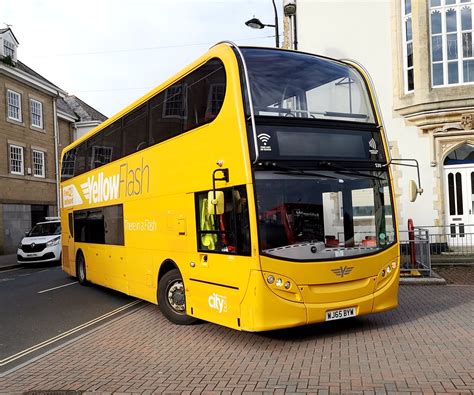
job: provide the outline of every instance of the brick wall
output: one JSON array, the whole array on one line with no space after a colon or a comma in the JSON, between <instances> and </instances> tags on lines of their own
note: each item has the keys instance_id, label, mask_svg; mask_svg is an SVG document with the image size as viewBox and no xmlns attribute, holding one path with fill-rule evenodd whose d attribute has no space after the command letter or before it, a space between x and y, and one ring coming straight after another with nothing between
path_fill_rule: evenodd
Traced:
<instances>
[{"instance_id":1,"label":"brick wall","mask_svg":"<svg viewBox=\"0 0 474 395\"><path fill-rule=\"evenodd\" d=\"M56 213L56 179L54 129L54 111L53 104L55 97L45 94L40 90L1 74L0 79L0 254L7 253L12 253L15 246L23 234L31 225L31 205L49 205L49 213ZM10 143L23 147L24 167L24 175L11 174L9 149ZM7 93L9 89L21 94L21 122L15 121L8 118ZM72 141L72 124L63 120L58 120L59 143L58 153ZM43 118L43 128L38 128L31 125L30 106L30 98L42 102ZM44 151L45 159L45 177L43 178L33 176L33 150Z\"/></svg>"}]
</instances>

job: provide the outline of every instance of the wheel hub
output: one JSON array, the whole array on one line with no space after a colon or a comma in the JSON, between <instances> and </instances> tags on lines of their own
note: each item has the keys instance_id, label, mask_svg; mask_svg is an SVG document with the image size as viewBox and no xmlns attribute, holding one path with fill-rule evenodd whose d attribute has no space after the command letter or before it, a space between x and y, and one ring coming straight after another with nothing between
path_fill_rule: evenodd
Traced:
<instances>
[{"instance_id":1,"label":"wheel hub","mask_svg":"<svg viewBox=\"0 0 474 395\"><path fill-rule=\"evenodd\" d=\"M177 312L182 313L185 311L185 302L184 287L182 281L177 281L172 283L169 288L167 293L169 305Z\"/></svg>"}]
</instances>

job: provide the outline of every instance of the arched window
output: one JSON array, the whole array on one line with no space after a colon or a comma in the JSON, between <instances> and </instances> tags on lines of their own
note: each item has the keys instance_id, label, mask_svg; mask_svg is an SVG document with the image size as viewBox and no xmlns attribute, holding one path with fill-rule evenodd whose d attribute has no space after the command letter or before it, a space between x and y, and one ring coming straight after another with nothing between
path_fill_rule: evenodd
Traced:
<instances>
[{"instance_id":1,"label":"arched window","mask_svg":"<svg viewBox=\"0 0 474 395\"><path fill-rule=\"evenodd\" d=\"M453 151L446 157L444 161L444 165L448 165L465 164L474 163L474 144L465 143L467 144L462 145Z\"/></svg>"}]
</instances>

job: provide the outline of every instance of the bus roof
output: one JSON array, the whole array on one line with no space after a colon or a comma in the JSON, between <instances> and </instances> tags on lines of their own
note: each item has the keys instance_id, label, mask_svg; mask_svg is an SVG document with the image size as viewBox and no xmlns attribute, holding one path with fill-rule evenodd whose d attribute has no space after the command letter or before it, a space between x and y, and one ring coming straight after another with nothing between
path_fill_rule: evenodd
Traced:
<instances>
[{"instance_id":1,"label":"bus roof","mask_svg":"<svg viewBox=\"0 0 474 395\"><path fill-rule=\"evenodd\" d=\"M117 113L106 120L67 146L62 151L61 160L65 152L85 141L100 131L125 115L153 96L160 92L179 78L187 74L200 65L214 56L224 48L235 48L248 49L252 48L273 51L283 51L309 55L347 65L346 62L332 58L300 51L296 51L288 49L270 47L256 46L238 46L230 41L222 41L210 47L208 51L198 58L151 90L128 105Z\"/></svg>"}]
</instances>

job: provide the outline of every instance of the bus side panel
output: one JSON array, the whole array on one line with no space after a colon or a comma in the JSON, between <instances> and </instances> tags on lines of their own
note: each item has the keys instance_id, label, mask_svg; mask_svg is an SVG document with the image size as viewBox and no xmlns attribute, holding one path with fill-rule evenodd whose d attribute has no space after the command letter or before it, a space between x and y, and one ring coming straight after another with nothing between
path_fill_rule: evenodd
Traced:
<instances>
[{"instance_id":1,"label":"bus side panel","mask_svg":"<svg viewBox=\"0 0 474 395\"><path fill-rule=\"evenodd\" d=\"M72 276L76 276L75 269L75 251L74 238L72 233L73 222L72 224L73 212L70 208L69 210L62 210L61 219L61 232L62 254L62 270L68 274Z\"/></svg>"},{"instance_id":2,"label":"bus side panel","mask_svg":"<svg viewBox=\"0 0 474 395\"><path fill-rule=\"evenodd\" d=\"M235 329L240 329L240 309L241 291L238 289L227 288L220 286L202 282L192 278L186 283L186 302L188 314L201 319L229 327Z\"/></svg>"},{"instance_id":3,"label":"bus side panel","mask_svg":"<svg viewBox=\"0 0 474 395\"><path fill-rule=\"evenodd\" d=\"M77 249L82 251L85 259L87 280L95 284L104 286L108 286L103 268L102 261L104 255L103 252L101 253L99 245L86 243L76 243Z\"/></svg>"},{"instance_id":4,"label":"bus side panel","mask_svg":"<svg viewBox=\"0 0 474 395\"><path fill-rule=\"evenodd\" d=\"M126 254L125 246L105 245L100 247L102 259L100 260L99 264L103 266L107 286L124 293L128 293L128 286L125 274Z\"/></svg>"},{"instance_id":5,"label":"bus side panel","mask_svg":"<svg viewBox=\"0 0 474 395\"><path fill-rule=\"evenodd\" d=\"M194 194L178 194L161 196L145 199L128 201L124 206L125 243L127 252L126 275L129 287L128 294L156 303L159 271L164 261L172 261L180 271L185 280L192 257L191 252L196 250L194 224ZM157 182L156 178L151 182Z\"/></svg>"}]
</instances>

